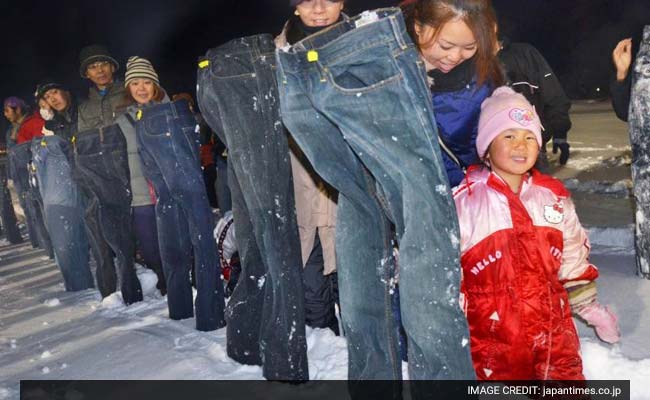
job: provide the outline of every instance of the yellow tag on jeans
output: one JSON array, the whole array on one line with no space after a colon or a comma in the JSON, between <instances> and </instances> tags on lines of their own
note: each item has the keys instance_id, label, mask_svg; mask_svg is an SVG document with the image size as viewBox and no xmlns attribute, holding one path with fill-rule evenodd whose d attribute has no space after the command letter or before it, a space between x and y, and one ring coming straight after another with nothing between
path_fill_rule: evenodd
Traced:
<instances>
[{"instance_id":1,"label":"yellow tag on jeans","mask_svg":"<svg viewBox=\"0 0 650 400\"><path fill-rule=\"evenodd\" d=\"M314 62L318 61L318 52L314 50L311 50L307 52L307 60L310 62Z\"/></svg>"},{"instance_id":2,"label":"yellow tag on jeans","mask_svg":"<svg viewBox=\"0 0 650 400\"><path fill-rule=\"evenodd\" d=\"M199 68L204 69L202 68L206 68L209 65L210 61L208 60L203 60L198 63Z\"/></svg>"}]
</instances>

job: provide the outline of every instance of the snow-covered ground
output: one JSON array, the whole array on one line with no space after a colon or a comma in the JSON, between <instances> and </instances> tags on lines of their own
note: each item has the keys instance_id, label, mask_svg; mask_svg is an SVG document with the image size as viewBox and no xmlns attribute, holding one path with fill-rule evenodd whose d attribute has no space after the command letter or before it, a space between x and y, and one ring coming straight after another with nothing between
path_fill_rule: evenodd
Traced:
<instances>
[{"instance_id":1,"label":"snow-covered ground","mask_svg":"<svg viewBox=\"0 0 650 400\"><path fill-rule=\"evenodd\" d=\"M43 253L28 246L8 246L6 242L0 242L0 400L19 398L18 383L21 379L262 379L261 367L240 365L226 356L225 329L207 333L194 330L194 320L172 321L167 318L166 300L155 289L155 275L143 269L137 270L145 292L145 301L125 308L117 293L101 302L99 294L92 290L74 293L65 293L58 270ZM566 167L553 167L553 173L562 179L573 192L581 219L589 231L593 247L591 261L600 268L599 295L602 303L610 305L618 316L622 334L621 344L613 346L600 342L590 328L577 321L587 379L622 379L631 381L632 399L650 399L643 386L650 378L650 281L635 276L633 237L633 202L630 196L629 160L630 152L625 125L617 121L608 107L602 104L579 103L574 106L573 120L574 128L570 133L573 155ZM308 329L309 367L311 379L347 379L347 356L345 339L336 337L328 330Z\"/></svg>"}]
</instances>

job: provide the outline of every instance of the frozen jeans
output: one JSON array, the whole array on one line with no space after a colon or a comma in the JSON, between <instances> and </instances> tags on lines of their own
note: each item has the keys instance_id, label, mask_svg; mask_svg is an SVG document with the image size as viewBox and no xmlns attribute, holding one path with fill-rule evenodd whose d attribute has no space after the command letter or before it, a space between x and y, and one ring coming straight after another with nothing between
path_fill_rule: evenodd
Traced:
<instances>
[{"instance_id":1,"label":"frozen jeans","mask_svg":"<svg viewBox=\"0 0 650 400\"><path fill-rule=\"evenodd\" d=\"M31 242L34 247L41 247L51 256L53 252L48 232L46 228L42 209L39 203L39 199L40 195L37 190L30 185L31 151L31 142L26 142L13 146L10 150L10 155L13 167L13 181L22 206L25 212Z\"/></svg>"},{"instance_id":2,"label":"frozen jeans","mask_svg":"<svg viewBox=\"0 0 650 400\"><path fill-rule=\"evenodd\" d=\"M106 127L85 131L77 135L74 144L75 167L78 175L91 195L90 203L97 203L95 216L99 233L116 256L122 297L126 305L143 300L142 290L134 268L135 242L131 217L131 207L130 178L127 158L126 141L118 125L114 124ZM110 266L115 263L98 262L96 273L98 285L107 291L112 289L111 294L116 288L116 270Z\"/></svg>"},{"instance_id":3,"label":"frozen jeans","mask_svg":"<svg viewBox=\"0 0 650 400\"><path fill-rule=\"evenodd\" d=\"M66 291L77 291L93 287L93 279L89 266L89 256L88 241L84 227L83 214L84 206L81 194L72 176L70 161L71 154L69 142L58 136L46 136L32 141L32 157L43 202L45 219L48 231L52 233L51 240L55 255L56 262L63 275Z\"/></svg>"},{"instance_id":4,"label":"frozen jeans","mask_svg":"<svg viewBox=\"0 0 650 400\"><path fill-rule=\"evenodd\" d=\"M10 194L7 184L8 172L8 157L1 157L0 162L0 219L2 227L2 232L11 244L18 244L23 242L23 240L17 225L17 221Z\"/></svg>"},{"instance_id":5,"label":"frozen jeans","mask_svg":"<svg viewBox=\"0 0 650 400\"><path fill-rule=\"evenodd\" d=\"M157 198L155 209L160 251L167 288L168 305L170 318L177 319L190 318L193 314L190 275L192 252L194 259L197 294L195 305L196 313L196 328L204 332L224 327L224 291L216 245L213 237L214 221L208 201L199 161L199 137L195 131L196 121L186 101L159 104L142 110L136 123L138 148L145 176L153 184Z\"/></svg>"},{"instance_id":6,"label":"frozen jeans","mask_svg":"<svg viewBox=\"0 0 650 400\"><path fill-rule=\"evenodd\" d=\"M399 8L388 8L365 13L305 39L286 51L278 50L278 74L283 121L320 176L340 192L337 226L338 275L343 323L348 342L350 379L401 379L398 339L390 301L391 281L386 271L391 263L390 229L382 221L382 212L394 224L399 248L400 309L408 341L409 374L411 379L475 379L469 349L469 334L466 320L459 305L459 228L447 178L436 139L437 133L423 64L408 35ZM366 167L376 182L376 196L363 180L362 166ZM416 399L424 395L421 385L412 385ZM380 212L373 197L380 199Z\"/></svg>"},{"instance_id":7,"label":"frozen jeans","mask_svg":"<svg viewBox=\"0 0 650 400\"><path fill-rule=\"evenodd\" d=\"M286 132L280 120L277 84L275 78L275 46L271 35L258 35L233 40L210 50L199 63L198 78L198 99L204 118L228 148L228 176L242 272L228 305L228 355L237 361L248 364L262 364L264 377L273 380L305 380L309 378L306 350L304 300L302 281L302 266L287 137Z\"/></svg>"}]
</instances>

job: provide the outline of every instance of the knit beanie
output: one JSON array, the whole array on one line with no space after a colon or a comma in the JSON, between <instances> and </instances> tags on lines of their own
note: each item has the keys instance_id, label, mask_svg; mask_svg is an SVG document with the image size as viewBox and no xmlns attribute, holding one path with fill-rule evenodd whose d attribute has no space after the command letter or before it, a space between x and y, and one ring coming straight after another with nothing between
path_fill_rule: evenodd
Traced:
<instances>
[{"instance_id":1,"label":"knit beanie","mask_svg":"<svg viewBox=\"0 0 650 400\"><path fill-rule=\"evenodd\" d=\"M144 79L149 79L156 83L158 86L160 85L158 75L154 69L150 61L144 58L133 56L128 59L126 66L125 79L124 86L127 87L132 80L141 78Z\"/></svg>"},{"instance_id":2,"label":"knit beanie","mask_svg":"<svg viewBox=\"0 0 650 400\"><path fill-rule=\"evenodd\" d=\"M115 59L111 55L107 48L102 45L94 44L84 47L80 52L79 58L80 62L80 74L82 78L86 78L86 74L88 65L96 62L103 61L107 61L113 64L115 68L115 70L119 69L119 65Z\"/></svg>"},{"instance_id":3,"label":"knit beanie","mask_svg":"<svg viewBox=\"0 0 650 400\"><path fill-rule=\"evenodd\" d=\"M507 86L503 86L496 89L491 96L482 102L478 128L478 134L476 140L476 147L479 157L483 159L491 142L501 133L509 129L526 129L534 133L538 144L541 148L542 144L541 130L543 129L539 117L532 106L523 95L517 93Z\"/></svg>"},{"instance_id":4,"label":"knit beanie","mask_svg":"<svg viewBox=\"0 0 650 400\"><path fill-rule=\"evenodd\" d=\"M47 78L38 84L35 92L35 96L37 100L43 98L44 96L49 90L54 89L66 90L64 86L56 81L52 79Z\"/></svg>"}]
</instances>

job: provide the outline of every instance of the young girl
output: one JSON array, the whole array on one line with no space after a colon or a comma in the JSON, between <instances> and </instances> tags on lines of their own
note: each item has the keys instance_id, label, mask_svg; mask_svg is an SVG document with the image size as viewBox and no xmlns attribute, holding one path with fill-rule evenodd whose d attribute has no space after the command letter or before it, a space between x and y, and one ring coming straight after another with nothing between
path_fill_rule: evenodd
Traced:
<instances>
[{"instance_id":1,"label":"young girl","mask_svg":"<svg viewBox=\"0 0 650 400\"><path fill-rule=\"evenodd\" d=\"M579 342L571 314L576 313L594 327L599 337L609 343L618 342L619 335L616 317L596 300L597 268L588 262L589 240L578 219L569 193L560 182L533 169L542 142L540 121L534 109L523 96L506 87L500 87L482 104L476 143L476 149L485 165L470 167L462 185L455 189L454 197L461 229L461 260L463 276L461 302L469 322L473 363L479 379L501 380L522 379L584 379L579 351Z\"/></svg>"},{"instance_id":2,"label":"young girl","mask_svg":"<svg viewBox=\"0 0 650 400\"><path fill-rule=\"evenodd\" d=\"M431 92L438 132L438 138L432 138L439 141L446 170L451 186L456 186L462 181L465 167L480 162L475 150L475 143L481 103L490 95L493 89L503 83L503 75L496 54L498 43L495 30L496 16L489 0L406 0L401 5L409 35L418 48L422 60L427 71L428 82Z\"/></svg>"}]
</instances>

